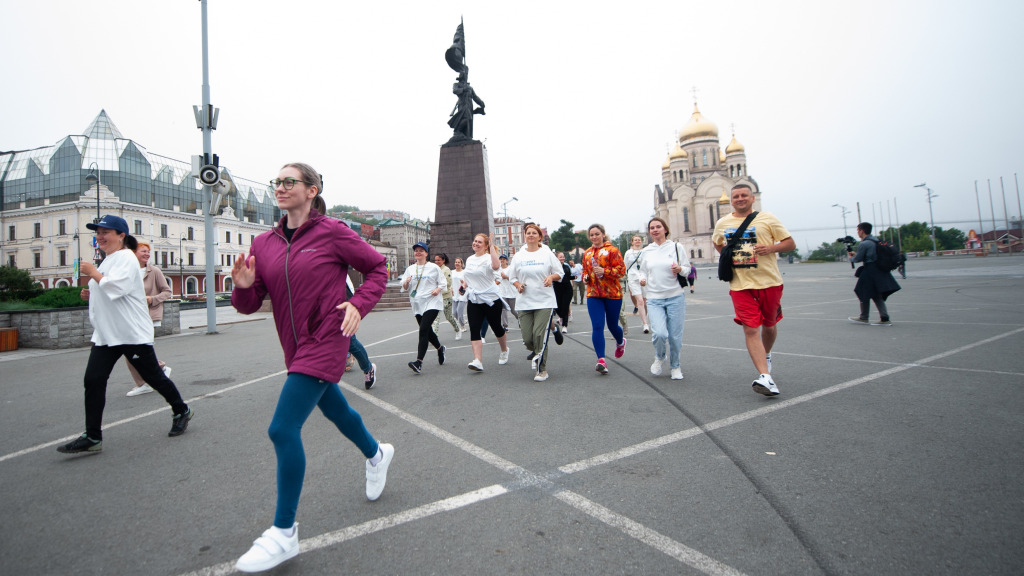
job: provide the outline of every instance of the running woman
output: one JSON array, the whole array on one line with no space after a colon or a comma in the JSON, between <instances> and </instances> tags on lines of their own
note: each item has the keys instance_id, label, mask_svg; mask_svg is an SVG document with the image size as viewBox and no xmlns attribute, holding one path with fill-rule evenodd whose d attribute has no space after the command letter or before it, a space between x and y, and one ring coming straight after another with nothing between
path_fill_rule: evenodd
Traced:
<instances>
[{"instance_id":1,"label":"running woman","mask_svg":"<svg viewBox=\"0 0 1024 576\"><path fill-rule=\"evenodd\" d=\"M596 370L603 375L608 374L605 352L604 323L616 342L615 358L621 358L625 350L626 342L622 328L617 324L622 302L622 290L621 279L626 273L624 261L618 249L608 241L605 229L601 224L593 224L588 229L588 237L593 244L583 255L583 278L587 286L586 302L592 326L592 340L597 358Z\"/></svg>"}]
</instances>

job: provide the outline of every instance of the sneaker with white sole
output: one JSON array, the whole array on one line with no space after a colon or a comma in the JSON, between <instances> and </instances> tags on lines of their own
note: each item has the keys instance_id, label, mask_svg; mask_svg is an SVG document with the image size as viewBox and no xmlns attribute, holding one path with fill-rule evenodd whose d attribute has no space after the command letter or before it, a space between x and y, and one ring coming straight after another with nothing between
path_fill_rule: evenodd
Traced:
<instances>
[{"instance_id":1,"label":"sneaker with white sole","mask_svg":"<svg viewBox=\"0 0 1024 576\"><path fill-rule=\"evenodd\" d=\"M480 359L475 359L468 364L468 368L472 371L481 372L485 370L482 363Z\"/></svg>"},{"instance_id":2,"label":"sneaker with white sole","mask_svg":"<svg viewBox=\"0 0 1024 576\"><path fill-rule=\"evenodd\" d=\"M864 324L869 324L869 320L867 318L863 318L856 316L852 316L848 318L851 322L855 323Z\"/></svg>"},{"instance_id":3,"label":"sneaker with white sole","mask_svg":"<svg viewBox=\"0 0 1024 576\"><path fill-rule=\"evenodd\" d=\"M461 340L463 330L460 329L456 331L455 336L455 340Z\"/></svg>"},{"instance_id":4,"label":"sneaker with white sole","mask_svg":"<svg viewBox=\"0 0 1024 576\"><path fill-rule=\"evenodd\" d=\"M365 389L369 390L373 388L375 384L376 367L375 363L371 363L371 367L370 371L365 374L364 379Z\"/></svg>"},{"instance_id":5,"label":"sneaker with white sole","mask_svg":"<svg viewBox=\"0 0 1024 576\"><path fill-rule=\"evenodd\" d=\"M623 357L626 347L626 342L627 342L625 338L623 338L623 341L619 344L616 347L614 355L617 359Z\"/></svg>"},{"instance_id":6,"label":"sneaker with white sole","mask_svg":"<svg viewBox=\"0 0 1024 576\"><path fill-rule=\"evenodd\" d=\"M655 358L655 359L650 368L651 375L660 376L663 372L663 365L664 359Z\"/></svg>"},{"instance_id":7,"label":"sneaker with white sole","mask_svg":"<svg viewBox=\"0 0 1024 576\"><path fill-rule=\"evenodd\" d=\"M602 358L598 360L595 368L597 372L598 372L602 375L607 375L609 372L607 366L606 359Z\"/></svg>"},{"instance_id":8,"label":"sneaker with white sole","mask_svg":"<svg viewBox=\"0 0 1024 576\"><path fill-rule=\"evenodd\" d=\"M126 396L131 397L148 393L154 392L154 389L145 383L140 386L135 387L127 392Z\"/></svg>"},{"instance_id":9,"label":"sneaker with white sole","mask_svg":"<svg viewBox=\"0 0 1024 576\"><path fill-rule=\"evenodd\" d=\"M556 323L554 329L554 338L557 345L562 345L564 341L563 329L560 324Z\"/></svg>"},{"instance_id":10,"label":"sneaker with white sole","mask_svg":"<svg viewBox=\"0 0 1024 576\"><path fill-rule=\"evenodd\" d=\"M264 532L259 538L255 540L252 547L237 562L235 568L240 571L250 573L268 570L299 554L299 542L296 523L292 528L292 536L286 535L283 529L274 526Z\"/></svg>"},{"instance_id":11,"label":"sneaker with white sole","mask_svg":"<svg viewBox=\"0 0 1024 576\"><path fill-rule=\"evenodd\" d=\"M684 379L684 377L681 368L671 368L671 380L680 380Z\"/></svg>"},{"instance_id":12,"label":"sneaker with white sole","mask_svg":"<svg viewBox=\"0 0 1024 576\"><path fill-rule=\"evenodd\" d=\"M80 453L97 453L102 451L102 441L88 438L87 434L84 433L74 440L64 445L56 447L58 452L69 454Z\"/></svg>"},{"instance_id":13,"label":"sneaker with white sole","mask_svg":"<svg viewBox=\"0 0 1024 576\"><path fill-rule=\"evenodd\" d=\"M540 382L545 381L547 380L549 376L547 372L545 371L538 371L534 378L534 381Z\"/></svg>"},{"instance_id":14,"label":"sneaker with white sole","mask_svg":"<svg viewBox=\"0 0 1024 576\"><path fill-rule=\"evenodd\" d=\"M649 324L644 324L643 327L643 333L646 334L650 333L650 328Z\"/></svg>"},{"instance_id":15,"label":"sneaker with white sole","mask_svg":"<svg viewBox=\"0 0 1024 576\"><path fill-rule=\"evenodd\" d=\"M498 365L502 365L507 364L509 359L509 355L510 351L506 350L499 353Z\"/></svg>"},{"instance_id":16,"label":"sneaker with white sole","mask_svg":"<svg viewBox=\"0 0 1024 576\"><path fill-rule=\"evenodd\" d=\"M751 384L754 391L762 395L771 396L779 395L779 390L769 374L762 374Z\"/></svg>"},{"instance_id":17,"label":"sneaker with white sole","mask_svg":"<svg viewBox=\"0 0 1024 576\"><path fill-rule=\"evenodd\" d=\"M373 501L377 500L383 492L386 482L388 468L393 458L395 450L392 444L380 443L379 447L382 457L381 461L375 466L371 464L369 460L366 461L366 495L369 501Z\"/></svg>"},{"instance_id":18,"label":"sneaker with white sole","mask_svg":"<svg viewBox=\"0 0 1024 576\"><path fill-rule=\"evenodd\" d=\"M162 367L162 370L165 376L166 376L169 380L172 372L172 368L166 365Z\"/></svg>"}]
</instances>

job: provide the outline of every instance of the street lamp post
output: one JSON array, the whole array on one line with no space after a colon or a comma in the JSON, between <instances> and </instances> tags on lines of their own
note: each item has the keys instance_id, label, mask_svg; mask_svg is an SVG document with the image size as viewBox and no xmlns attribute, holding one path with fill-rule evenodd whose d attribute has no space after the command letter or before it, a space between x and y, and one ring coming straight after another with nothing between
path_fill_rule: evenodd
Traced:
<instances>
[{"instance_id":1,"label":"street lamp post","mask_svg":"<svg viewBox=\"0 0 1024 576\"><path fill-rule=\"evenodd\" d=\"M920 188L925 188L929 207L930 220L931 226L931 235L933 243L933 257L937 257L937 245L935 231L934 219L932 207L932 199L939 196L935 194L934 195L931 189L924 183L913 186Z\"/></svg>"},{"instance_id":2,"label":"street lamp post","mask_svg":"<svg viewBox=\"0 0 1024 576\"><path fill-rule=\"evenodd\" d=\"M846 215L851 212L844 206L837 204L833 204L832 207L837 207L841 208L843 223L844 232L844 236L848 236L848 230L846 220Z\"/></svg>"},{"instance_id":3,"label":"street lamp post","mask_svg":"<svg viewBox=\"0 0 1024 576\"><path fill-rule=\"evenodd\" d=\"M180 292L179 297L184 299L185 295L185 285L183 275L183 259L184 255L183 248L183 238L179 233L179 253L178 257L179 263L179 279L180 285L179 290Z\"/></svg>"},{"instance_id":4,"label":"street lamp post","mask_svg":"<svg viewBox=\"0 0 1024 576\"><path fill-rule=\"evenodd\" d=\"M85 179L91 186L94 182L96 186L96 218L93 223L97 223L101 220L100 207L100 188L101 184L100 173L98 165L96 162L92 162L89 168L89 172L85 178ZM102 252L97 245L94 260L98 266L100 262L105 255Z\"/></svg>"},{"instance_id":5,"label":"street lamp post","mask_svg":"<svg viewBox=\"0 0 1024 576\"><path fill-rule=\"evenodd\" d=\"M507 201L502 204L504 219L503 223L506 229L505 237L507 245L505 249L506 253L510 251L511 245L511 232L508 220L507 205L515 201L519 201L517 197L513 196L510 200Z\"/></svg>"}]
</instances>

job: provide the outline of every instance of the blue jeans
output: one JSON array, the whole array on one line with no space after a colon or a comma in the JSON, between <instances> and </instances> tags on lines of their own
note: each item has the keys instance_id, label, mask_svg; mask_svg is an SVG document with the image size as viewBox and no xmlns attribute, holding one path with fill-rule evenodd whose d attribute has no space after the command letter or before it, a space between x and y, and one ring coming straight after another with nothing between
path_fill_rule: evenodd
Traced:
<instances>
[{"instance_id":1,"label":"blue jeans","mask_svg":"<svg viewBox=\"0 0 1024 576\"><path fill-rule=\"evenodd\" d=\"M350 341L349 352L356 360L361 370L364 374L369 372L372 366L365 348L353 334Z\"/></svg>"},{"instance_id":2,"label":"blue jeans","mask_svg":"<svg viewBox=\"0 0 1024 576\"><path fill-rule=\"evenodd\" d=\"M592 342L598 359L605 358L604 324L607 324L609 331L615 339L617 345L623 343L623 333L618 321L622 300L596 297L588 297L586 302L592 326Z\"/></svg>"},{"instance_id":3,"label":"blue jeans","mask_svg":"<svg viewBox=\"0 0 1024 576\"><path fill-rule=\"evenodd\" d=\"M273 443L277 457L277 480L278 494L274 525L280 528L290 529L294 523L303 483L306 462L301 435L302 426L315 407L319 407L322 413L350 440L359 448L367 459L375 456L379 447L378 443L366 429L360 415L349 406L336 383L332 383L299 373L289 373L282 389L268 433Z\"/></svg>"},{"instance_id":4,"label":"blue jeans","mask_svg":"<svg viewBox=\"0 0 1024 576\"><path fill-rule=\"evenodd\" d=\"M670 367L674 369L682 367L680 359L685 317L685 298L683 294L679 294L678 296L664 299L647 299L649 324L652 332L652 340L657 358L664 359L666 354L666 341L670 352Z\"/></svg>"}]
</instances>

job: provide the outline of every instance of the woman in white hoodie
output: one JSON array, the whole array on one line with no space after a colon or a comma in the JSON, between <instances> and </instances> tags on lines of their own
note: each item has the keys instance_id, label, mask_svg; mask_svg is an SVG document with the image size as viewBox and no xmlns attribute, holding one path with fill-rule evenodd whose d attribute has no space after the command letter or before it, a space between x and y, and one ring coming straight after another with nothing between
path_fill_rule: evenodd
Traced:
<instances>
[{"instance_id":1,"label":"woman in white hoodie","mask_svg":"<svg viewBox=\"0 0 1024 576\"><path fill-rule=\"evenodd\" d=\"M651 366L651 373L656 376L661 374L668 344L672 380L683 380L680 358L685 316L685 300L684 291L677 279L681 275L684 279L691 267L685 250L675 242L668 240L669 227L663 219L655 217L649 221L648 230L653 242L644 248L640 262L640 285L646 287L648 314L656 358Z\"/></svg>"}]
</instances>

